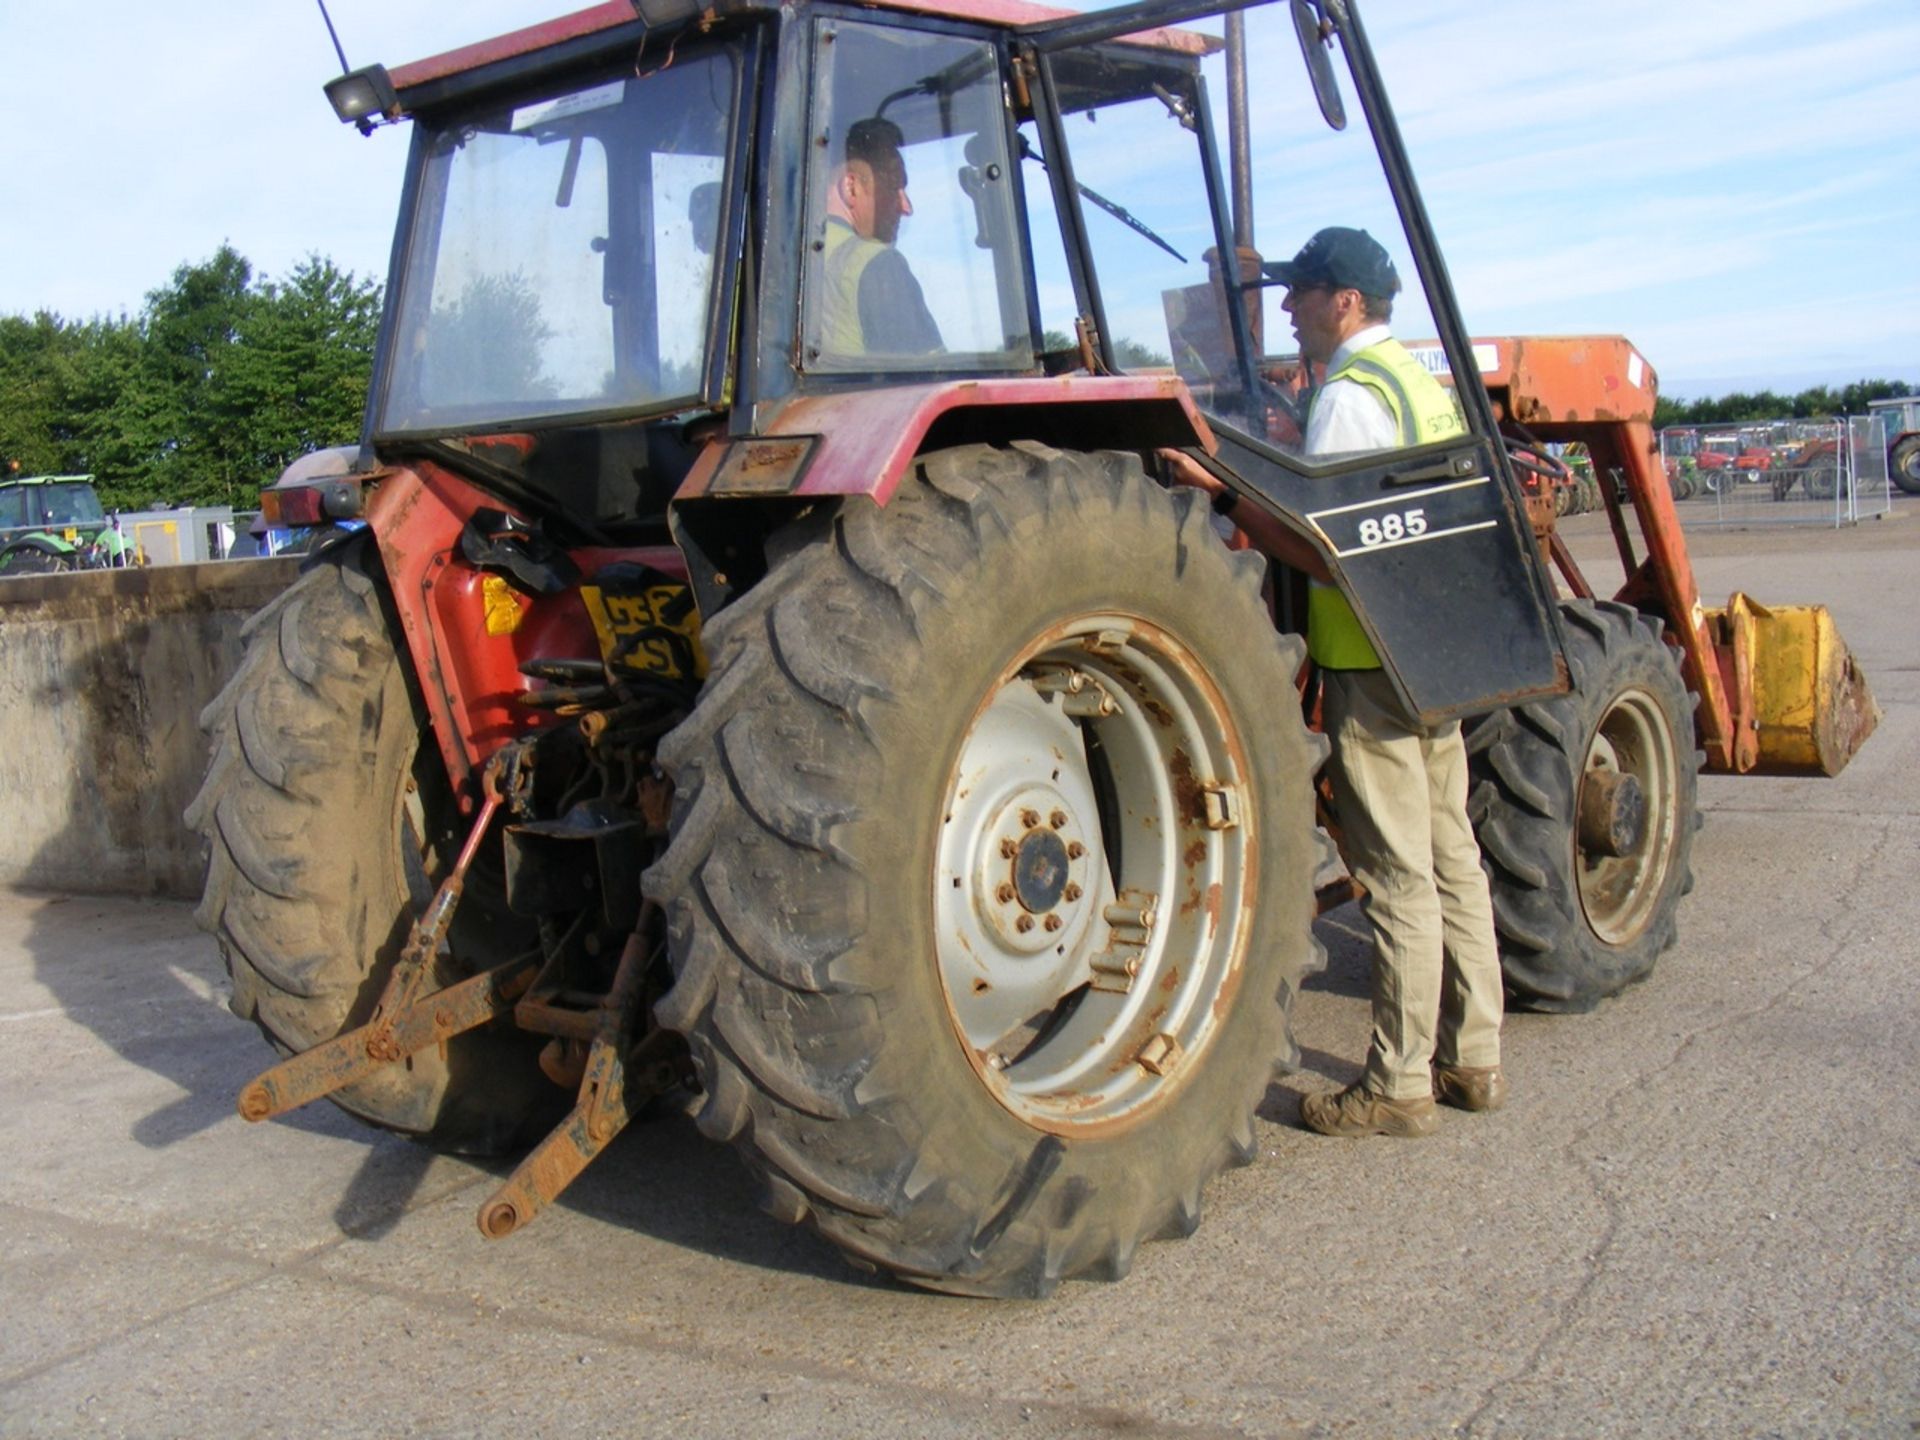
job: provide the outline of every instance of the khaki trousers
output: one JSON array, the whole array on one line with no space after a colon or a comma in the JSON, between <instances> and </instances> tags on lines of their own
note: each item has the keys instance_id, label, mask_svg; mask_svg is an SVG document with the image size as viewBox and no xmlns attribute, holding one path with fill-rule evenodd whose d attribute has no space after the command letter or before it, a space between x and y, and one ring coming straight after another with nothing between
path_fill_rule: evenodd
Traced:
<instances>
[{"instance_id":1,"label":"khaki trousers","mask_svg":"<svg viewBox=\"0 0 1920 1440\"><path fill-rule=\"evenodd\" d=\"M1333 749L1329 770L1350 868L1368 893L1361 903L1374 939L1372 1032L1364 1083L1369 1090L1398 1100L1431 1094L1431 1063L1480 1068L1499 1064L1503 993L1489 892L1466 809L1468 778L1465 748L1457 721L1431 731L1418 728L1401 709L1382 671L1324 671L1323 718Z\"/></svg>"}]
</instances>

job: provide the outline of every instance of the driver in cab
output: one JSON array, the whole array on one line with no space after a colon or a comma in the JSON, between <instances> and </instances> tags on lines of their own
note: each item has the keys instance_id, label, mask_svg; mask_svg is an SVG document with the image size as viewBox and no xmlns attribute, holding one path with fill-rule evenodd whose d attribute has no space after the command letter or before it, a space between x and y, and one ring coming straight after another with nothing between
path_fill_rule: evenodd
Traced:
<instances>
[{"instance_id":1,"label":"driver in cab","mask_svg":"<svg viewBox=\"0 0 1920 1440\"><path fill-rule=\"evenodd\" d=\"M944 348L939 330L908 262L895 246L902 220L913 213L901 149L905 137L897 124L882 118L867 118L849 126L842 160L830 176L823 260L822 351L833 356L911 356L937 353Z\"/></svg>"}]
</instances>

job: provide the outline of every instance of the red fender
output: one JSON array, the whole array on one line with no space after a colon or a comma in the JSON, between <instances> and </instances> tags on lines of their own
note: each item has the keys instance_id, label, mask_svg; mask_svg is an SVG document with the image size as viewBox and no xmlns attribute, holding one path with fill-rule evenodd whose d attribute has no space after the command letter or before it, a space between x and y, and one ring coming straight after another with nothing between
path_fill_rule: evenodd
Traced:
<instances>
[{"instance_id":1,"label":"red fender","mask_svg":"<svg viewBox=\"0 0 1920 1440\"><path fill-rule=\"evenodd\" d=\"M1173 376L1074 376L940 382L795 397L773 407L764 418L761 436L712 446L700 457L676 495L676 501L728 497L868 495L884 505L938 424L953 442L1045 436L1055 443L1131 449L1199 445L1212 452L1215 439L1184 382Z\"/></svg>"}]
</instances>

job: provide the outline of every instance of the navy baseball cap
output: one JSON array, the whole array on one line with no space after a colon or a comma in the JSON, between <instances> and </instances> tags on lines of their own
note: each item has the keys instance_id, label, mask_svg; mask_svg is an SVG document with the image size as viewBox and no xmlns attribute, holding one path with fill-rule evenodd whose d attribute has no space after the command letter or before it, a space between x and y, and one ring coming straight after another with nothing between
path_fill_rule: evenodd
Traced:
<instances>
[{"instance_id":1,"label":"navy baseball cap","mask_svg":"<svg viewBox=\"0 0 1920 1440\"><path fill-rule=\"evenodd\" d=\"M1267 276L1290 287L1327 286L1338 289L1352 288L1367 296L1390 298L1401 290L1401 283L1387 251L1364 230L1344 227L1327 227L1314 234L1291 261L1269 262L1262 267Z\"/></svg>"}]
</instances>

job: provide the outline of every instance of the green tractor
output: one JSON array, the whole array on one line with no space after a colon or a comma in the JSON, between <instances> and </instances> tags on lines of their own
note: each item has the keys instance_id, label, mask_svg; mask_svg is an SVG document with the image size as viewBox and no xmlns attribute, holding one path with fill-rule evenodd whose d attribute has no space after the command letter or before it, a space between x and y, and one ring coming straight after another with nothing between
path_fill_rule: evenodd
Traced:
<instances>
[{"instance_id":1,"label":"green tractor","mask_svg":"<svg viewBox=\"0 0 1920 1440\"><path fill-rule=\"evenodd\" d=\"M130 547L115 525L109 521L92 483L92 475L11 476L0 481L0 576L55 573L68 570L116 567L130 563Z\"/></svg>"}]
</instances>

